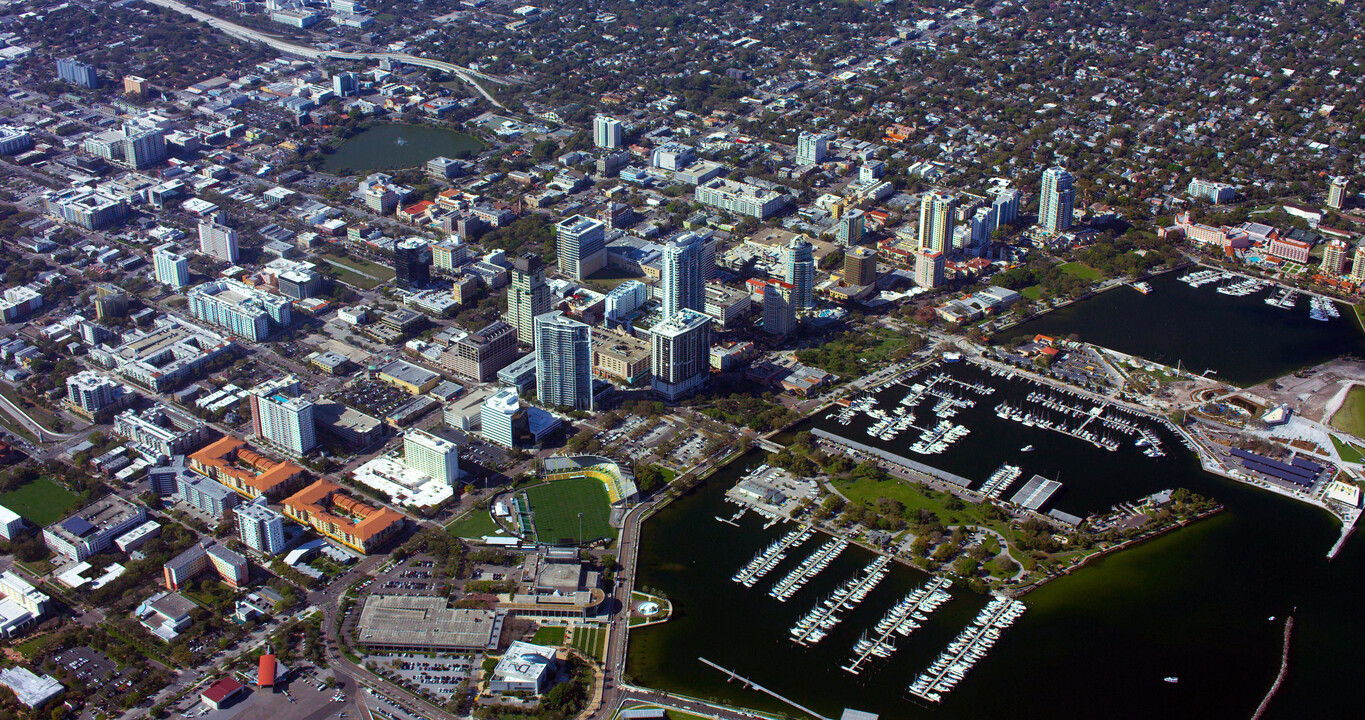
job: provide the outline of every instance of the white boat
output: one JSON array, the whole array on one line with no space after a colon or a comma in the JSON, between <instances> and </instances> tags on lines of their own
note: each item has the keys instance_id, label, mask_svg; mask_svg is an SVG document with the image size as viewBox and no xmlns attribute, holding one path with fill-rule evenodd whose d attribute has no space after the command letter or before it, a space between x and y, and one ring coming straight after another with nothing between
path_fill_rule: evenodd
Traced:
<instances>
[{"instance_id":1,"label":"white boat","mask_svg":"<svg viewBox=\"0 0 1365 720\"><path fill-rule=\"evenodd\" d=\"M1025 446L1020 449L1021 452L1029 452L1033 451L1034 447L1034 446L1030 444Z\"/></svg>"},{"instance_id":2,"label":"white boat","mask_svg":"<svg viewBox=\"0 0 1365 720\"><path fill-rule=\"evenodd\" d=\"M1164 677L1164 681L1168 683L1174 684L1179 682L1178 677L1172 676Z\"/></svg>"}]
</instances>

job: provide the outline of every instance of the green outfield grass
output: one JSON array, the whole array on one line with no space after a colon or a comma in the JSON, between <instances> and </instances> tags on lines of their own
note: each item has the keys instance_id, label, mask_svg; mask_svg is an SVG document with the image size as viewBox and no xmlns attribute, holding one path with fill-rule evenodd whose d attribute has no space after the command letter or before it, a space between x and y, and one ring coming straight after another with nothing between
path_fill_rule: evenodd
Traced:
<instances>
[{"instance_id":1,"label":"green outfield grass","mask_svg":"<svg viewBox=\"0 0 1365 720\"><path fill-rule=\"evenodd\" d=\"M1331 417L1330 424L1335 427L1358 437L1365 437L1365 386L1356 385L1351 388L1341 408Z\"/></svg>"},{"instance_id":2,"label":"green outfield grass","mask_svg":"<svg viewBox=\"0 0 1365 720\"><path fill-rule=\"evenodd\" d=\"M600 481L587 477L562 480L530 488L524 491L535 518L535 527L538 540L544 543L574 543L580 536L578 515L582 512L581 539L585 542L600 538L616 538L616 530L609 525L610 507L606 489Z\"/></svg>"}]
</instances>

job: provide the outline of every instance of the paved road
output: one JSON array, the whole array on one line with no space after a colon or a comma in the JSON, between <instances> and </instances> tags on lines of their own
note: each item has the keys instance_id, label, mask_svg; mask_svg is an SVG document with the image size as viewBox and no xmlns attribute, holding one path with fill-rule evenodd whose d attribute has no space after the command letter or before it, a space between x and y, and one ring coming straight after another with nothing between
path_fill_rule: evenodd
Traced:
<instances>
[{"instance_id":1,"label":"paved road","mask_svg":"<svg viewBox=\"0 0 1365 720\"><path fill-rule=\"evenodd\" d=\"M75 436L69 433L57 433L47 429L35 421L20 408L4 396L0 394L0 406L7 412L37 436L40 442L46 442L50 440L67 439Z\"/></svg>"},{"instance_id":2,"label":"paved road","mask_svg":"<svg viewBox=\"0 0 1365 720\"><path fill-rule=\"evenodd\" d=\"M175 0L145 0L149 3L187 15L229 35L241 39L265 44L282 52L315 59L330 58L349 60L380 60L385 58L407 64L434 69L454 75L467 83L492 104L505 110L506 108L479 84L478 80L500 84L509 84L509 81L448 62L406 54L379 52L357 52L353 53L324 50L289 42L257 30L233 23L189 7Z\"/></svg>"}]
</instances>

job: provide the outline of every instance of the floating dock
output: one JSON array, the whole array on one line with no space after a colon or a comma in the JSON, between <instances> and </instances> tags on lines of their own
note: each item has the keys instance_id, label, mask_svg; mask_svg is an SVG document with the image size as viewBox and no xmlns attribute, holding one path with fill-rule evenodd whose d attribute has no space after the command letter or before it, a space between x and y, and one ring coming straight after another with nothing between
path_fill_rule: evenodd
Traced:
<instances>
[{"instance_id":1,"label":"floating dock","mask_svg":"<svg viewBox=\"0 0 1365 720\"><path fill-rule=\"evenodd\" d=\"M816 550L786 576L777 582L768 594L781 602L785 602L806 585L810 580L827 567L829 563L846 549L850 543L846 539L838 538L829 541Z\"/></svg>"},{"instance_id":2,"label":"floating dock","mask_svg":"<svg viewBox=\"0 0 1365 720\"><path fill-rule=\"evenodd\" d=\"M959 634L930 666L918 676L909 688L910 694L932 702L940 702L944 693L951 691L971 669L999 639L1002 631L1014 623L1026 608L1020 601L1002 597L997 597L987 604L970 625Z\"/></svg>"},{"instance_id":3,"label":"floating dock","mask_svg":"<svg viewBox=\"0 0 1365 720\"><path fill-rule=\"evenodd\" d=\"M773 543L767 548L754 557L745 567L740 569L731 579L750 588L760 579L776 567L786 556L787 550L796 546L813 536L813 531L807 527L803 526L797 528Z\"/></svg>"},{"instance_id":4,"label":"floating dock","mask_svg":"<svg viewBox=\"0 0 1365 720\"><path fill-rule=\"evenodd\" d=\"M840 668L854 675L860 674L863 665L875 657L889 658L896 649L892 635L908 636L921 627L920 623L927 621L927 616L952 597L945 590L952 585L948 577L939 576L912 592L895 605L877 625L875 639L862 638L855 646L853 660Z\"/></svg>"},{"instance_id":5,"label":"floating dock","mask_svg":"<svg viewBox=\"0 0 1365 720\"><path fill-rule=\"evenodd\" d=\"M796 623L790 630L794 642L801 644L815 644L826 636L827 632L842 621L841 610L855 608L889 573L887 566L891 560L885 556L878 556L865 569L863 574L847 581L828 598L819 603Z\"/></svg>"}]
</instances>

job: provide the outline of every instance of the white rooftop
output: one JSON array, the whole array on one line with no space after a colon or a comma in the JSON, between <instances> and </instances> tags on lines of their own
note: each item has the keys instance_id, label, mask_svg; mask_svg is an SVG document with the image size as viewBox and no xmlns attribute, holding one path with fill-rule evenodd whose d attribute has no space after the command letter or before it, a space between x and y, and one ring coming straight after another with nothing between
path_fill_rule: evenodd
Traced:
<instances>
[{"instance_id":1,"label":"white rooftop","mask_svg":"<svg viewBox=\"0 0 1365 720\"><path fill-rule=\"evenodd\" d=\"M391 456L380 456L358 467L353 473L354 479L389 496L391 502L402 505L416 507L437 505L453 495L452 486L409 467Z\"/></svg>"},{"instance_id":2,"label":"white rooftop","mask_svg":"<svg viewBox=\"0 0 1365 720\"><path fill-rule=\"evenodd\" d=\"M536 683L552 666L556 651L553 647L538 645L519 641L513 643L499 661L494 671L494 677L499 680L513 682Z\"/></svg>"}]
</instances>

